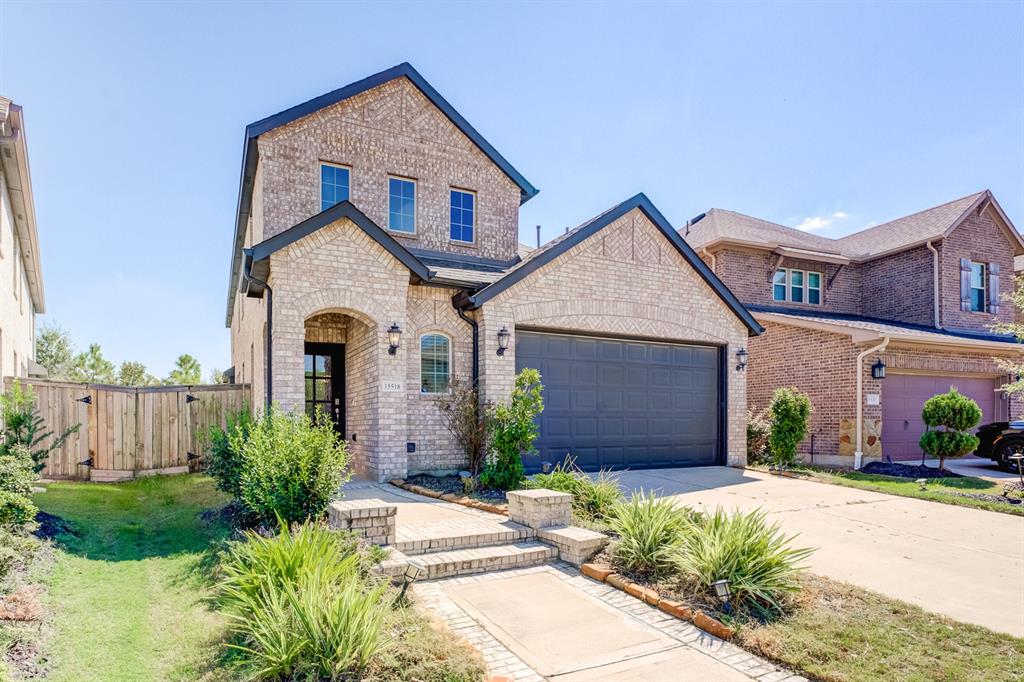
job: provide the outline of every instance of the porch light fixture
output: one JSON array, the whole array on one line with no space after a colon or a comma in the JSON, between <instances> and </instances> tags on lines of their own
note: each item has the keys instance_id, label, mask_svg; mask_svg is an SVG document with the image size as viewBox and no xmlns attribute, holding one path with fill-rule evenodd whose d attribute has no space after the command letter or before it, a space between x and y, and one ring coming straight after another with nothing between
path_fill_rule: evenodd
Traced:
<instances>
[{"instance_id":1,"label":"porch light fixture","mask_svg":"<svg viewBox=\"0 0 1024 682\"><path fill-rule=\"evenodd\" d=\"M726 613L732 613L732 608L730 603L731 593L728 581L723 579L716 581L712 584L716 595L723 604L723 611Z\"/></svg>"},{"instance_id":2,"label":"porch light fixture","mask_svg":"<svg viewBox=\"0 0 1024 682\"><path fill-rule=\"evenodd\" d=\"M402 331L396 322L391 325L387 332L388 336L389 346L388 353L391 355L395 355L400 343Z\"/></svg>"},{"instance_id":3,"label":"porch light fixture","mask_svg":"<svg viewBox=\"0 0 1024 682\"><path fill-rule=\"evenodd\" d=\"M879 357L872 366L871 369L871 375L873 379L879 379L877 380L885 379L886 373L886 364Z\"/></svg>"},{"instance_id":4,"label":"porch light fixture","mask_svg":"<svg viewBox=\"0 0 1024 682\"><path fill-rule=\"evenodd\" d=\"M737 361L736 370L739 371L745 370L747 363L747 356L748 354L746 348L741 348L736 351L736 357Z\"/></svg>"},{"instance_id":5,"label":"porch light fixture","mask_svg":"<svg viewBox=\"0 0 1024 682\"><path fill-rule=\"evenodd\" d=\"M498 341L498 348L496 352L498 356L503 356L508 347L511 335L507 328L503 326L501 330L497 333Z\"/></svg>"}]
</instances>

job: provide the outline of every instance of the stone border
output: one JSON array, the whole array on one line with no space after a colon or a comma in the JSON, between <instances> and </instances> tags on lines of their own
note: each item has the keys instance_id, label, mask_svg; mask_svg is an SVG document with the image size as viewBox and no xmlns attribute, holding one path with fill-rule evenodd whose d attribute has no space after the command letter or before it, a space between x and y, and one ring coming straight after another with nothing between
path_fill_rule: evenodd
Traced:
<instances>
[{"instance_id":1,"label":"stone border","mask_svg":"<svg viewBox=\"0 0 1024 682\"><path fill-rule=\"evenodd\" d=\"M408 483L403 479L396 479L388 480L389 484L412 493L488 512L505 516L509 514L507 505L492 504L466 496L461 496L450 493L443 493L424 487Z\"/></svg>"},{"instance_id":2,"label":"stone border","mask_svg":"<svg viewBox=\"0 0 1024 682\"><path fill-rule=\"evenodd\" d=\"M586 563L581 566L581 573L590 578L607 584L628 594L681 620L691 622L700 629L723 640L730 640L737 630L700 610L695 611L678 601L663 598L655 590L631 581L616 572L608 565Z\"/></svg>"}]
</instances>

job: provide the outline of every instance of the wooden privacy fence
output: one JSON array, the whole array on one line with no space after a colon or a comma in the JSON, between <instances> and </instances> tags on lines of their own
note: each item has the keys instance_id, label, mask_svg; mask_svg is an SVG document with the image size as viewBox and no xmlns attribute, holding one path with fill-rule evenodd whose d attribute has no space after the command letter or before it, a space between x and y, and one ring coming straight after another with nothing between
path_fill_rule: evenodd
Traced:
<instances>
[{"instance_id":1,"label":"wooden privacy fence","mask_svg":"<svg viewBox=\"0 0 1024 682\"><path fill-rule=\"evenodd\" d=\"M133 387L74 383L32 379L18 379L34 389L40 415L49 430L58 435L78 422L80 428L62 447L51 453L43 473L45 477L102 480L121 480L142 474L158 472L171 473L184 472L198 468L208 445L207 433L212 425L225 426L225 417L251 403L249 384L227 385ZM7 376L4 387L9 387L13 379Z\"/></svg>"}]
</instances>

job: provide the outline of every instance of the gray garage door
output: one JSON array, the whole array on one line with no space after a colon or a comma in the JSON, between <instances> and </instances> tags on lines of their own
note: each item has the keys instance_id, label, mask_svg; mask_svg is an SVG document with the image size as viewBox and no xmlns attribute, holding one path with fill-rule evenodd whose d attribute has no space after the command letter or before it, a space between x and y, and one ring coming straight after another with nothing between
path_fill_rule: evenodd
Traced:
<instances>
[{"instance_id":1,"label":"gray garage door","mask_svg":"<svg viewBox=\"0 0 1024 682\"><path fill-rule=\"evenodd\" d=\"M603 468L637 468L714 465L719 461L720 416L717 348L520 331L516 336L516 371L529 366L540 370L544 387L545 408L539 421L538 455L525 460L528 471L539 471L542 461L556 463L572 453L578 465L588 471Z\"/></svg>"}]
</instances>

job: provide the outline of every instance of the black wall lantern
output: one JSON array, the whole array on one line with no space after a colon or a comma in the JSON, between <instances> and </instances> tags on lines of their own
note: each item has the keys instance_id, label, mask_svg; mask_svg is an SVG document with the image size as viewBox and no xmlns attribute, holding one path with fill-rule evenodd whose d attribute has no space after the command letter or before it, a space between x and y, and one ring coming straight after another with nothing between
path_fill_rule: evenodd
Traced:
<instances>
[{"instance_id":1,"label":"black wall lantern","mask_svg":"<svg viewBox=\"0 0 1024 682\"><path fill-rule=\"evenodd\" d=\"M871 369L871 375L873 379L884 379L886 375L886 366L884 362L879 358L878 358L872 366Z\"/></svg>"},{"instance_id":2,"label":"black wall lantern","mask_svg":"<svg viewBox=\"0 0 1024 682\"><path fill-rule=\"evenodd\" d=\"M400 343L400 340L402 332L401 328L395 323L393 323L387 332L388 336L389 346L388 353L391 355L395 355Z\"/></svg>"},{"instance_id":3,"label":"black wall lantern","mask_svg":"<svg viewBox=\"0 0 1024 682\"><path fill-rule=\"evenodd\" d=\"M736 370L739 371L745 370L747 363L747 351L745 348L741 348L736 351L736 357L737 361Z\"/></svg>"},{"instance_id":4,"label":"black wall lantern","mask_svg":"<svg viewBox=\"0 0 1024 682\"><path fill-rule=\"evenodd\" d=\"M498 344L497 355L503 356L508 347L511 335L507 328L503 326L497 335L498 339Z\"/></svg>"}]
</instances>

